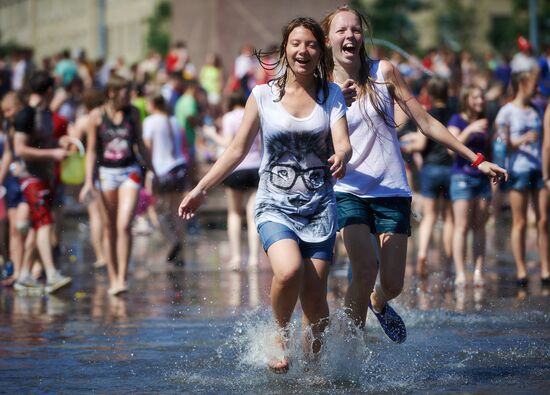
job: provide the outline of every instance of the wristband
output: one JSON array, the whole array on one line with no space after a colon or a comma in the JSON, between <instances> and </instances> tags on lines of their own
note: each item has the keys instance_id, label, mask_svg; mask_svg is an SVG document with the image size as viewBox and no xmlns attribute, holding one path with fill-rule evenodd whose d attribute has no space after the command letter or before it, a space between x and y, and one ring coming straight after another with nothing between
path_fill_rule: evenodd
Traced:
<instances>
[{"instance_id":1,"label":"wristband","mask_svg":"<svg viewBox=\"0 0 550 395\"><path fill-rule=\"evenodd\" d=\"M469 165L472 167L477 168L480 164L486 160L483 154L481 153L477 153L476 159Z\"/></svg>"}]
</instances>

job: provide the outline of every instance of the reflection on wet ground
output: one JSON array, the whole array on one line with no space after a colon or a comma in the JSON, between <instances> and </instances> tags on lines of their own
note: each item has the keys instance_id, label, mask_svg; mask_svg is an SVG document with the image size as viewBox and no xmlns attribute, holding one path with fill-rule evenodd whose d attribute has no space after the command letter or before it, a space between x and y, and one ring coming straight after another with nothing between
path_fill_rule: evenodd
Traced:
<instances>
[{"instance_id":1,"label":"reflection on wet ground","mask_svg":"<svg viewBox=\"0 0 550 395\"><path fill-rule=\"evenodd\" d=\"M9 289L0 289L0 393L51 393L96 392L100 393L149 392L297 393L314 391L318 393L397 392L464 392L547 393L550 383L550 324L549 290L540 286L535 252L530 255L531 282L528 288L516 288L508 235L492 231L488 244L487 287L454 289L447 268L439 267L441 260L438 250L430 251L430 277L421 282L408 272L404 292L395 302L396 309L402 313L409 330L408 340L402 345L391 344L371 316L368 321L365 335L350 332L340 308L347 283L347 270L344 264L335 265L332 272L329 299L333 314L325 340L326 352L315 366L307 366L297 344L290 350L294 361L289 375L275 376L265 369L265 351L271 328L269 297L271 274L264 258L260 271L229 272L222 269L229 253L224 231L202 231L188 240L186 253L187 265L182 269L162 262L167 250L157 234L135 237L130 279L131 292L121 298L107 295L107 277L104 269L93 269L87 227L69 218L63 236L68 252L61 262L61 267L75 278L71 288L49 296L20 295ZM412 268L415 246L411 238L408 267ZM534 237L530 237L528 251L534 251ZM294 316L299 326L299 308Z\"/></svg>"}]
</instances>

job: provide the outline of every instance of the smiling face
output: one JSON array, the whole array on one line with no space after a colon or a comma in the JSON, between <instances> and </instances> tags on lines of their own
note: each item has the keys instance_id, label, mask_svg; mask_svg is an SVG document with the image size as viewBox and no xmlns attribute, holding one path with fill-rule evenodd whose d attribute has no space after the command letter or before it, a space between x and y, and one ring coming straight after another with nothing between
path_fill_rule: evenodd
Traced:
<instances>
[{"instance_id":1,"label":"smiling face","mask_svg":"<svg viewBox=\"0 0 550 395\"><path fill-rule=\"evenodd\" d=\"M331 20L328 32L328 41L332 50L334 61L343 65L352 64L359 61L359 55L363 40L363 28L360 18L354 13L350 11L342 11L334 15Z\"/></svg>"},{"instance_id":2,"label":"smiling face","mask_svg":"<svg viewBox=\"0 0 550 395\"><path fill-rule=\"evenodd\" d=\"M468 96L468 98L467 105L469 110L477 114L481 114L484 110L484 99L483 92L478 88L473 88L470 92Z\"/></svg>"},{"instance_id":3,"label":"smiling face","mask_svg":"<svg viewBox=\"0 0 550 395\"><path fill-rule=\"evenodd\" d=\"M291 31L288 37L288 41L285 49L285 53L288 65L295 75L313 75L319 64L321 53L321 43L317 40L312 31L303 26L298 26Z\"/></svg>"}]
</instances>

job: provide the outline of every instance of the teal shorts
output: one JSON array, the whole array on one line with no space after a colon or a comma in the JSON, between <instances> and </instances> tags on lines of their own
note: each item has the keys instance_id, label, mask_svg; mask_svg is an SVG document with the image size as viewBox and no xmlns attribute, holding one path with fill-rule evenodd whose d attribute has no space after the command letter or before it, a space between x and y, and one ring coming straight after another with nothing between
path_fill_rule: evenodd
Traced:
<instances>
[{"instance_id":1,"label":"teal shorts","mask_svg":"<svg viewBox=\"0 0 550 395\"><path fill-rule=\"evenodd\" d=\"M340 230L349 225L358 224L364 224L369 226L371 233L376 234L390 233L411 235L410 214L411 216L411 197L391 197L369 198L363 198L347 193L337 192L336 195L338 214L338 228Z\"/></svg>"}]
</instances>

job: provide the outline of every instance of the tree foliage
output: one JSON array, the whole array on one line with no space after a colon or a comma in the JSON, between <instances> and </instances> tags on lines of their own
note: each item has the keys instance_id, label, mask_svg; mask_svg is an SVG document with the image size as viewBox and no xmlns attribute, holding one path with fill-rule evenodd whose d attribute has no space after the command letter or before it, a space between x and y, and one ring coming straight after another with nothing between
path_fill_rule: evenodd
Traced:
<instances>
[{"instance_id":1,"label":"tree foliage","mask_svg":"<svg viewBox=\"0 0 550 395\"><path fill-rule=\"evenodd\" d=\"M502 52L514 52L516 49L516 40L518 36L522 35L529 38L529 2L526 0L513 0L511 15L493 17L487 38L493 47ZM550 45L550 0L538 0L537 24L538 24L539 43L541 46Z\"/></svg>"},{"instance_id":2,"label":"tree foliage","mask_svg":"<svg viewBox=\"0 0 550 395\"><path fill-rule=\"evenodd\" d=\"M164 1L157 5L153 14L148 20L147 48L159 52L163 57L169 52L171 38L170 29L170 22L172 11L170 2Z\"/></svg>"},{"instance_id":3,"label":"tree foliage","mask_svg":"<svg viewBox=\"0 0 550 395\"><path fill-rule=\"evenodd\" d=\"M466 5L462 0L447 0L439 3L435 16L435 24L440 43L449 47L456 51L469 47L472 41L474 31L471 27L476 25L475 8L473 5Z\"/></svg>"},{"instance_id":4,"label":"tree foliage","mask_svg":"<svg viewBox=\"0 0 550 395\"><path fill-rule=\"evenodd\" d=\"M364 1L356 0L351 2L351 6L359 10L370 19L373 29L372 33L375 38L385 39L409 50L413 50L417 49L418 35L415 25L408 16L410 12L417 11L423 7L423 2L419 0L377 0L369 3L368 9Z\"/></svg>"}]
</instances>

